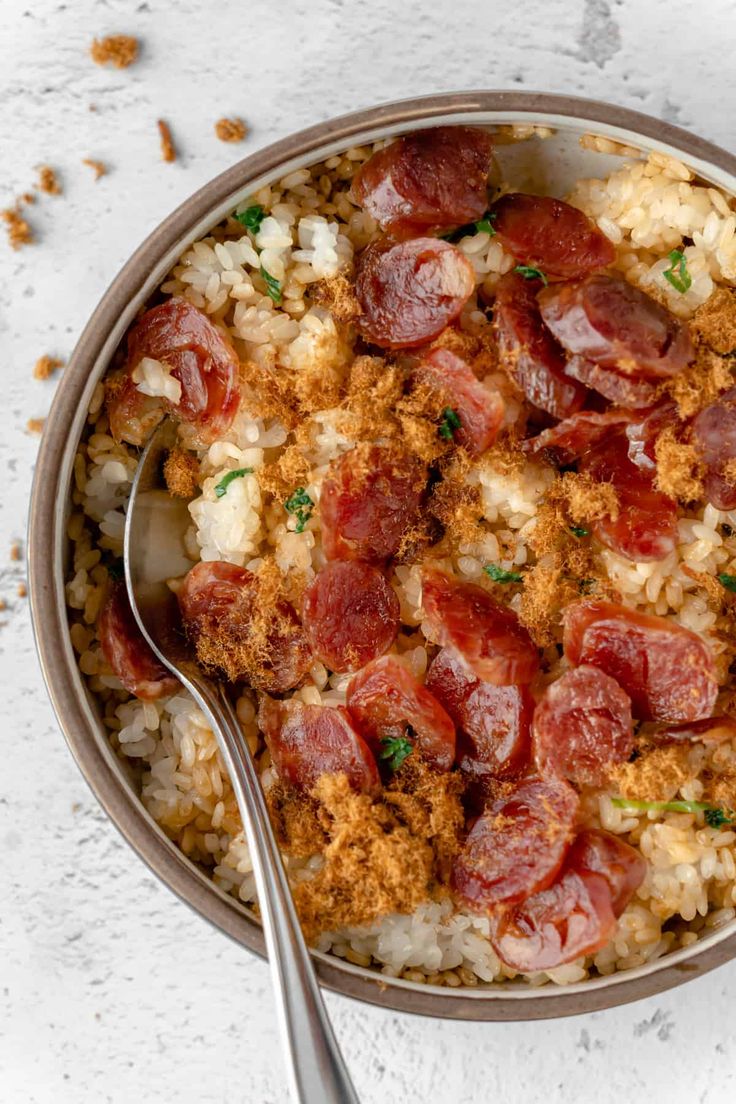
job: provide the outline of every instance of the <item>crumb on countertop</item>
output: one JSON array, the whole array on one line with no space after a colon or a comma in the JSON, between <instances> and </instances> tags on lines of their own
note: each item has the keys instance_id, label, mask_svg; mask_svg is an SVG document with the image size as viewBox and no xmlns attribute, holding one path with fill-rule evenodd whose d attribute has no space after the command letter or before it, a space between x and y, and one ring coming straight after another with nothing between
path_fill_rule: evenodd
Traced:
<instances>
[{"instance_id":1,"label":"crumb on countertop","mask_svg":"<svg viewBox=\"0 0 736 1104\"><path fill-rule=\"evenodd\" d=\"M62 359L44 354L36 362L33 369L33 377L38 380L45 380L49 378L60 368L65 364Z\"/></svg>"},{"instance_id":2,"label":"crumb on countertop","mask_svg":"<svg viewBox=\"0 0 736 1104\"><path fill-rule=\"evenodd\" d=\"M175 162L177 155L173 141L168 123L163 120L158 120L158 128L160 136L162 159L166 162Z\"/></svg>"},{"instance_id":3,"label":"crumb on countertop","mask_svg":"<svg viewBox=\"0 0 736 1104\"><path fill-rule=\"evenodd\" d=\"M45 421L45 418L30 418L27 423L27 430L32 433L37 434L42 434Z\"/></svg>"},{"instance_id":4,"label":"crumb on countertop","mask_svg":"<svg viewBox=\"0 0 736 1104\"><path fill-rule=\"evenodd\" d=\"M94 171L95 177L95 181L99 180L99 178L107 174L108 170L106 164L99 160L89 158L85 158L81 160L83 164L89 167Z\"/></svg>"},{"instance_id":5,"label":"crumb on countertop","mask_svg":"<svg viewBox=\"0 0 736 1104\"><path fill-rule=\"evenodd\" d=\"M10 553L10 560L14 562L18 562L21 560L22 552L20 542L16 541L11 544Z\"/></svg>"},{"instance_id":6,"label":"crumb on countertop","mask_svg":"<svg viewBox=\"0 0 736 1104\"><path fill-rule=\"evenodd\" d=\"M17 589L17 593L18 597L23 598L27 597L27 585L23 582L19 582Z\"/></svg>"},{"instance_id":7,"label":"crumb on countertop","mask_svg":"<svg viewBox=\"0 0 736 1104\"><path fill-rule=\"evenodd\" d=\"M48 165L40 165L37 170L39 178L36 187L39 191L49 195L58 195L62 193L62 189L54 169Z\"/></svg>"},{"instance_id":8,"label":"crumb on countertop","mask_svg":"<svg viewBox=\"0 0 736 1104\"><path fill-rule=\"evenodd\" d=\"M689 502L699 499L703 494L702 477L704 473L704 467L694 446L678 441L673 427L667 427L655 440L656 476L656 485L660 491L678 501Z\"/></svg>"},{"instance_id":9,"label":"crumb on countertop","mask_svg":"<svg viewBox=\"0 0 736 1104\"><path fill-rule=\"evenodd\" d=\"M215 131L217 138L224 142L234 143L242 141L246 135L247 129L245 125L241 119L236 117L231 119L223 117L215 123Z\"/></svg>"},{"instance_id":10,"label":"crumb on countertop","mask_svg":"<svg viewBox=\"0 0 736 1104\"><path fill-rule=\"evenodd\" d=\"M172 496L188 499L194 497L198 488L199 464L196 455L181 448L176 447L169 450L164 465L164 476L168 490Z\"/></svg>"},{"instance_id":11,"label":"crumb on countertop","mask_svg":"<svg viewBox=\"0 0 736 1104\"><path fill-rule=\"evenodd\" d=\"M100 39L94 39L90 50L92 60L98 65L104 65L109 63L117 69L124 69L134 63L138 57L139 45L138 39L133 36L125 35L110 35Z\"/></svg>"},{"instance_id":12,"label":"crumb on countertop","mask_svg":"<svg viewBox=\"0 0 736 1104\"><path fill-rule=\"evenodd\" d=\"M21 204L22 200L28 201L26 196L16 201L15 207L0 210L0 217L5 222L9 244L15 250L34 242L33 232L28 222L21 214Z\"/></svg>"}]
</instances>

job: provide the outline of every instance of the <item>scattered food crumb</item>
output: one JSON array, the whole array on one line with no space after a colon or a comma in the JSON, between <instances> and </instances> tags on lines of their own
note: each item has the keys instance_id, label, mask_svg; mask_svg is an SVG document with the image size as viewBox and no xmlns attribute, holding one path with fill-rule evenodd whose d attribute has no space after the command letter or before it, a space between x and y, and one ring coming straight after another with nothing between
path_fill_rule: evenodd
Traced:
<instances>
[{"instance_id":1,"label":"scattered food crumb","mask_svg":"<svg viewBox=\"0 0 736 1104\"><path fill-rule=\"evenodd\" d=\"M11 545L10 552L10 560L14 562L18 562L21 560L21 556L22 552L20 543L16 541Z\"/></svg>"},{"instance_id":2,"label":"scattered food crumb","mask_svg":"<svg viewBox=\"0 0 736 1104\"><path fill-rule=\"evenodd\" d=\"M18 200L14 207L0 211L0 216L6 225L9 244L15 250L34 242L34 236L28 221L21 215L21 203L28 200L25 196Z\"/></svg>"},{"instance_id":3,"label":"scattered food crumb","mask_svg":"<svg viewBox=\"0 0 736 1104\"><path fill-rule=\"evenodd\" d=\"M5 599L0 598L0 611L3 611L7 609L7 604L5 600Z\"/></svg>"},{"instance_id":4,"label":"scattered food crumb","mask_svg":"<svg viewBox=\"0 0 736 1104\"><path fill-rule=\"evenodd\" d=\"M33 369L33 377L38 380L45 380L51 377L64 363L62 359L43 354L36 362Z\"/></svg>"},{"instance_id":5,"label":"scattered food crumb","mask_svg":"<svg viewBox=\"0 0 736 1104\"><path fill-rule=\"evenodd\" d=\"M230 119L222 117L215 124L215 131L216 135L221 141L234 143L242 141L247 132L247 128L241 119L237 118Z\"/></svg>"},{"instance_id":6,"label":"scattered food crumb","mask_svg":"<svg viewBox=\"0 0 736 1104\"><path fill-rule=\"evenodd\" d=\"M135 62L138 55L139 43L135 37L126 35L110 35L98 40L94 39L90 51L92 59L95 63L102 66L108 63L119 69L126 68Z\"/></svg>"},{"instance_id":7,"label":"scattered food crumb","mask_svg":"<svg viewBox=\"0 0 736 1104\"><path fill-rule=\"evenodd\" d=\"M162 159L166 162L174 162L177 156L168 124L162 120L158 120L158 127L160 135Z\"/></svg>"},{"instance_id":8,"label":"scattered food crumb","mask_svg":"<svg viewBox=\"0 0 736 1104\"><path fill-rule=\"evenodd\" d=\"M57 177L54 169L48 165L42 165L38 167L39 180L36 186L39 190L49 195L58 195L62 193L62 189Z\"/></svg>"},{"instance_id":9,"label":"scattered food crumb","mask_svg":"<svg viewBox=\"0 0 736 1104\"><path fill-rule=\"evenodd\" d=\"M41 434L43 430L45 419L43 418L30 418L27 423L27 430L32 433Z\"/></svg>"},{"instance_id":10,"label":"scattered food crumb","mask_svg":"<svg viewBox=\"0 0 736 1104\"><path fill-rule=\"evenodd\" d=\"M82 807L81 802L73 802L71 808L72 813L78 813Z\"/></svg>"},{"instance_id":11,"label":"scattered food crumb","mask_svg":"<svg viewBox=\"0 0 736 1104\"><path fill-rule=\"evenodd\" d=\"M107 167L104 162L94 159L86 158L81 162L94 170L95 176L95 181L104 175L106 175L108 171Z\"/></svg>"},{"instance_id":12,"label":"scattered food crumb","mask_svg":"<svg viewBox=\"0 0 736 1104\"><path fill-rule=\"evenodd\" d=\"M23 598L27 596L27 587L25 583L22 582L18 584L17 593L18 597Z\"/></svg>"}]
</instances>

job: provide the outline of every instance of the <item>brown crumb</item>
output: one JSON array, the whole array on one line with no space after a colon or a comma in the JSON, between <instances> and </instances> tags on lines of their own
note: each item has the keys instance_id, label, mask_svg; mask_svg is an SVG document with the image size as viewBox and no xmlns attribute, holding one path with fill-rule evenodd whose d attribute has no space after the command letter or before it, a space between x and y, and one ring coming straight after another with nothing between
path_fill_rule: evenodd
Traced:
<instances>
[{"instance_id":1,"label":"brown crumb","mask_svg":"<svg viewBox=\"0 0 736 1104\"><path fill-rule=\"evenodd\" d=\"M287 854L294 857L307 858L323 852L328 842L328 837L322 822L319 803L312 797L303 794L279 780L265 791L265 796L270 818L275 831L280 848Z\"/></svg>"},{"instance_id":2,"label":"brown crumb","mask_svg":"<svg viewBox=\"0 0 736 1104\"><path fill-rule=\"evenodd\" d=\"M313 303L324 307L329 310L336 322L343 323L353 322L361 315L362 311L351 281L343 274L338 274L332 277L320 280L310 285L310 297Z\"/></svg>"},{"instance_id":3,"label":"brown crumb","mask_svg":"<svg viewBox=\"0 0 736 1104\"><path fill-rule=\"evenodd\" d=\"M437 880L444 883L449 880L452 859L459 850L464 829L465 819L461 799L464 783L459 772L438 772L430 768L416 752L404 762L383 793L383 799L415 836L429 842L434 852L434 873Z\"/></svg>"},{"instance_id":4,"label":"brown crumb","mask_svg":"<svg viewBox=\"0 0 736 1104\"><path fill-rule=\"evenodd\" d=\"M718 397L721 392L730 388L734 383L732 366L727 359L709 349L704 344L696 348L696 357L690 366L667 381L666 389L677 404L679 416L684 420L690 418Z\"/></svg>"},{"instance_id":5,"label":"brown crumb","mask_svg":"<svg viewBox=\"0 0 736 1104\"><path fill-rule=\"evenodd\" d=\"M19 562L22 557L22 551L20 543L16 541L11 545L10 552L10 560L13 562Z\"/></svg>"},{"instance_id":6,"label":"brown crumb","mask_svg":"<svg viewBox=\"0 0 736 1104\"><path fill-rule=\"evenodd\" d=\"M675 500L687 503L701 498L703 494L702 478L704 469L694 446L678 441L673 427L669 426L660 433L655 442L656 474L656 484L658 489Z\"/></svg>"},{"instance_id":7,"label":"brown crumb","mask_svg":"<svg viewBox=\"0 0 736 1104\"><path fill-rule=\"evenodd\" d=\"M109 64L118 69L125 69L135 62L138 56L139 46L138 39L133 36L125 35L110 35L100 39L94 39L90 51L93 62L99 66Z\"/></svg>"},{"instance_id":8,"label":"brown crumb","mask_svg":"<svg viewBox=\"0 0 736 1104\"><path fill-rule=\"evenodd\" d=\"M736 292L732 289L717 286L706 301L698 308L690 322L690 329L696 341L700 341L717 353L726 354L736 351Z\"/></svg>"},{"instance_id":9,"label":"brown crumb","mask_svg":"<svg viewBox=\"0 0 736 1104\"><path fill-rule=\"evenodd\" d=\"M5 600L6 599L0 598L0 611L5 611L7 608L7 604Z\"/></svg>"},{"instance_id":10,"label":"brown crumb","mask_svg":"<svg viewBox=\"0 0 736 1104\"><path fill-rule=\"evenodd\" d=\"M58 195L62 193L62 189L55 172L55 170L48 165L42 165L38 167L39 180L36 186L40 192L50 195Z\"/></svg>"},{"instance_id":11,"label":"brown crumb","mask_svg":"<svg viewBox=\"0 0 736 1104\"><path fill-rule=\"evenodd\" d=\"M36 362L33 369L33 377L38 380L46 380L52 376L56 371L64 365L64 361L62 359L44 354Z\"/></svg>"},{"instance_id":12,"label":"brown crumb","mask_svg":"<svg viewBox=\"0 0 736 1104\"><path fill-rule=\"evenodd\" d=\"M160 136L161 152L163 161L171 163L176 160L177 155L168 123L163 120L158 120L157 124Z\"/></svg>"},{"instance_id":13,"label":"brown crumb","mask_svg":"<svg viewBox=\"0 0 736 1104\"><path fill-rule=\"evenodd\" d=\"M106 164L99 160L88 158L86 158L81 160L83 164L89 167L94 171L95 177L95 182L103 176L107 174L108 170Z\"/></svg>"},{"instance_id":14,"label":"brown crumb","mask_svg":"<svg viewBox=\"0 0 736 1104\"><path fill-rule=\"evenodd\" d=\"M616 520L619 513L618 497L612 484L607 482L597 482L589 474L566 472L555 482L546 495L546 502L563 505L571 522L576 525L608 518Z\"/></svg>"},{"instance_id":15,"label":"brown crumb","mask_svg":"<svg viewBox=\"0 0 736 1104\"><path fill-rule=\"evenodd\" d=\"M539 647L545 647L562 641L562 613L569 604L583 597L593 596L597 599L615 601L620 600L620 595L597 565L589 546L572 538L563 548L543 554L537 563L525 572L518 617Z\"/></svg>"},{"instance_id":16,"label":"brown crumb","mask_svg":"<svg viewBox=\"0 0 736 1104\"><path fill-rule=\"evenodd\" d=\"M45 422L45 418L30 418L27 423L27 430L32 433L37 434L42 434Z\"/></svg>"},{"instance_id":17,"label":"brown crumb","mask_svg":"<svg viewBox=\"0 0 736 1104\"><path fill-rule=\"evenodd\" d=\"M307 485L310 480L311 468L298 445L293 444L288 446L274 463L266 465L257 471L257 475L259 483L262 489L280 500L289 496L293 491L295 487Z\"/></svg>"},{"instance_id":18,"label":"brown crumb","mask_svg":"<svg viewBox=\"0 0 736 1104\"><path fill-rule=\"evenodd\" d=\"M229 119L224 117L215 122L215 131L217 138L224 142L234 143L242 141L246 135L247 131L246 127L242 120L238 118Z\"/></svg>"},{"instance_id":19,"label":"brown crumb","mask_svg":"<svg viewBox=\"0 0 736 1104\"><path fill-rule=\"evenodd\" d=\"M175 497L190 499L198 492L199 463L195 454L178 447L169 450L164 465L164 476L169 493Z\"/></svg>"},{"instance_id":20,"label":"brown crumb","mask_svg":"<svg viewBox=\"0 0 736 1104\"><path fill-rule=\"evenodd\" d=\"M29 223L21 214L21 203L19 199L14 207L0 210L0 216L6 225L9 244L15 250L34 242L34 235Z\"/></svg>"},{"instance_id":21,"label":"brown crumb","mask_svg":"<svg viewBox=\"0 0 736 1104\"><path fill-rule=\"evenodd\" d=\"M689 761L690 745L668 745L645 750L633 761L617 765L610 770L611 782L619 788L622 797L633 800L654 801L667 801L672 800L681 787L693 778L695 772Z\"/></svg>"},{"instance_id":22,"label":"brown crumb","mask_svg":"<svg viewBox=\"0 0 736 1104\"><path fill-rule=\"evenodd\" d=\"M692 579L705 591L705 595L711 607L720 612L733 606L736 601L736 595L722 586L717 577L706 572L700 572L694 569L687 564L680 564L680 570L688 577Z\"/></svg>"},{"instance_id":23,"label":"brown crumb","mask_svg":"<svg viewBox=\"0 0 736 1104\"><path fill-rule=\"evenodd\" d=\"M24 582L20 582L17 587L17 593L18 597L23 598L27 597L27 587Z\"/></svg>"},{"instance_id":24,"label":"brown crumb","mask_svg":"<svg viewBox=\"0 0 736 1104\"><path fill-rule=\"evenodd\" d=\"M369 795L353 793L345 775L324 775L317 784L314 794L324 809L329 842L324 851L324 865L313 878L298 884L294 889L294 899L306 939L311 943L323 931L349 926L369 924L390 913L409 914L431 895L433 855L431 846L400 823L386 804L373 802Z\"/></svg>"}]
</instances>

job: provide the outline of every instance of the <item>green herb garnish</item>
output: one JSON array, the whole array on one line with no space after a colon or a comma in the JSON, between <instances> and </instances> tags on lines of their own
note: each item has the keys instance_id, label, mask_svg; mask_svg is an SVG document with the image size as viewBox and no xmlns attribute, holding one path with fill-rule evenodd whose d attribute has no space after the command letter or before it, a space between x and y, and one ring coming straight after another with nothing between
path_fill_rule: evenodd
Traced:
<instances>
[{"instance_id":1,"label":"green herb garnish","mask_svg":"<svg viewBox=\"0 0 736 1104\"><path fill-rule=\"evenodd\" d=\"M736 576L724 573L717 576L718 580L724 588L732 592L736 592Z\"/></svg>"},{"instance_id":2,"label":"green herb garnish","mask_svg":"<svg viewBox=\"0 0 736 1104\"><path fill-rule=\"evenodd\" d=\"M311 517L314 506L314 503L303 487L298 487L290 498L285 501L284 506L287 512L295 516L297 523L295 531L298 533L302 533Z\"/></svg>"},{"instance_id":3,"label":"green herb garnish","mask_svg":"<svg viewBox=\"0 0 736 1104\"><path fill-rule=\"evenodd\" d=\"M515 572L508 571L495 564L488 564L482 570L494 581L499 583L522 582L522 575Z\"/></svg>"},{"instance_id":4,"label":"green herb garnish","mask_svg":"<svg viewBox=\"0 0 736 1104\"><path fill-rule=\"evenodd\" d=\"M265 213L264 208L260 205L256 204L248 207L243 211L234 215L234 218L255 235L257 234L265 217Z\"/></svg>"},{"instance_id":5,"label":"green herb garnish","mask_svg":"<svg viewBox=\"0 0 736 1104\"><path fill-rule=\"evenodd\" d=\"M496 233L492 223L496 218L496 212L491 211L487 211L480 220L472 223L465 224L455 229L439 235L442 240L453 242L459 241L463 238L478 232L484 232L493 237Z\"/></svg>"},{"instance_id":6,"label":"green herb garnish","mask_svg":"<svg viewBox=\"0 0 736 1104\"><path fill-rule=\"evenodd\" d=\"M267 293L276 305L280 305L282 300L282 283L274 277L261 265L260 268L260 273L266 284Z\"/></svg>"},{"instance_id":7,"label":"green herb garnish","mask_svg":"<svg viewBox=\"0 0 736 1104\"><path fill-rule=\"evenodd\" d=\"M236 479L253 473L253 468L248 467L233 470L227 473L215 487L215 493L218 498L224 497L230 484Z\"/></svg>"},{"instance_id":8,"label":"green herb garnish","mask_svg":"<svg viewBox=\"0 0 736 1104\"><path fill-rule=\"evenodd\" d=\"M703 802L680 800L665 802L633 800L622 798L612 798L612 805L621 808L630 808L638 811L673 812L695 813L702 812L707 825L713 828L718 828L728 825L736 824L736 813L718 806Z\"/></svg>"},{"instance_id":9,"label":"green herb garnish","mask_svg":"<svg viewBox=\"0 0 736 1104\"><path fill-rule=\"evenodd\" d=\"M540 279L546 287L548 284L548 280L543 271L533 266L521 265L516 265L513 271L521 275L527 280L536 279Z\"/></svg>"},{"instance_id":10,"label":"green herb garnish","mask_svg":"<svg viewBox=\"0 0 736 1104\"><path fill-rule=\"evenodd\" d=\"M670 267L663 272L664 277L678 292L683 293L687 292L692 284L692 278L687 268L687 262L683 253L678 250L673 250L669 253Z\"/></svg>"},{"instance_id":11,"label":"green herb garnish","mask_svg":"<svg viewBox=\"0 0 736 1104\"><path fill-rule=\"evenodd\" d=\"M395 772L413 751L413 746L410 740L404 736L399 737L384 737L380 742L379 759L386 762L390 769Z\"/></svg>"},{"instance_id":12,"label":"green herb garnish","mask_svg":"<svg viewBox=\"0 0 736 1104\"><path fill-rule=\"evenodd\" d=\"M589 536L589 530L583 527L575 526L571 525L569 528L571 533L576 537L581 538Z\"/></svg>"},{"instance_id":13,"label":"green herb garnish","mask_svg":"<svg viewBox=\"0 0 736 1104\"><path fill-rule=\"evenodd\" d=\"M461 426L460 418L452 408L447 407L442 411L443 419L439 428L439 435L445 439L450 440L454 439L454 434Z\"/></svg>"},{"instance_id":14,"label":"green herb garnish","mask_svg":"<svg viewBox=\"0 0 736 1104\"><path fill-rule=\"evenodd\" d=\"M483 232L488 233L492 238L496 233L494 226L492 224L495 220L497 216L496 212L488 211L483 217L474 224L476 232Z\"/></svg>"},{"instance_id":15,"label":"green herb garnish","mask_svg":"<svg viewBox=\"0 0 736 1104\"><path fill-rule=\"evenodd\" d=\"M591 578L589 579L585 578L578 581L578 589L581 594L586 595L590 593L594 587L596 580Z\"/></svg>"}]
</instances>

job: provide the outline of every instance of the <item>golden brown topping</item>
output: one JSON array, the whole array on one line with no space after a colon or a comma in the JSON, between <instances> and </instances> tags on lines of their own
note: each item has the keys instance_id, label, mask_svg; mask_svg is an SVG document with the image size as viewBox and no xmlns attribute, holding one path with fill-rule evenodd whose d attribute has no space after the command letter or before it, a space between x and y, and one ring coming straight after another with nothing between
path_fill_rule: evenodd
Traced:
<instances>
[{"instance_id":1,"label":"golden brown topping","mask_svg":"<svg viewBox=\"0 0 736 1104\"><path fill-rule=\"evenodd\" d=\"M353 793L345 775L324 775L318 783L314 793L325 811L327 830L330 840L324 852L324 865L312 879L298 884L294 889L294 898L306 939L312 943L321 932L348 926L369 924L390 913L411 913L431 892L433 854L429 844L400 823L384 803L374 804L368 795Z\"/></svg>"},{"instance_id":2,"label":"golden brown topping","mask_svg":"<svg viewBox=\"0 0 736 1104\"><path fill-rule=\"evenodd\" d=\"M174 496L187 499L191 498L197 493L199 472L199 464L196 455L176 446L169 451L164 464L164 476L169 493Z\"/></svg>"},{"instance_id":3,"label":"golden brown topping","mask_svg":"<svg viewBox=\"0 0 736 1104\"><path fill-rule=\"evenodd\" d=\"M14 208L8 208L0 211L0 217L6 224L8 240L11 247L16 250L23 246L34 242L34 236L30 225L21 214L21 200L17 200Z\"/></svg>"},{"instance_id":4,"label":"golden brown topping","mask_svg":"<svg viewBox=\"0 0 736 1104\"><path fill-rule=\"evenodd\" d=\"M731 387L734 382L730 364L726 359L702 345L697 347L694 363L666 382L666 389L677 404L679 416L684 420L691 417L717 398L721 392Z\"/></svg>"},{"instance_id":5,"label":"golden brown topping","mask_svg":"<svg viewBox=\"0 0 736 1104\"><path fill-rule=\"evenodd\" d=\"M107 168L104 162L94 159L86 158L81 161L95 172L95 181L99 179L102 176L107 174Z\"/></svg>"},{"instance_id":6,"label":"golden brown topping","mask_svg":"<svg viewBox=\"0 0 736 1104\"><path fill-rule=\"evenodd\" d=\"M27 597L27 587L24 582L20 582L17 587L17 593L18 597L22 598Z\"/></svg>"},{"instance_id":7,"label":"golden brown topping","mask_svg":"<svg viewBox=\"0 0 736 1104\"><path fill-rule=\"evenodd\" d=\"M546 501L553 505L559 504L565 511L571 523L577 525L610 517L613 521L618 517L619 511L618 496L613 485L606 482L597 482L589 474L566 472L552 486L546 496Z\"/></svg>"},{"instance_id":8,"label":"golden brown topping","mask_svg":"<svg viewBox=\"0 0 736 1104\"><path fill-rule=\"evenodd\" d=\"M562 641L562 614L566 606L584 596L590 595L603 600L618 600L620 596L593 558L590 548L568 534L564 537L564 548L545 552L535 566L525 572L518 617L538 646L545 647Z\"/></svg>"},{"instance_id":9,"label":"golden brown topping","mask_svg":"<svg viewBox=\"0 0 736 1104\"><path fill-rule=\"evenodd\" d=\"M109 63L117 69L127 68L137 60L139 45L137 38L126 35L110 35L99 40L94 38L90 51L91 56L94 63L101 66Z\"/></svg>"},{"instance_id":10,"label":"golden brown topping","mask_svg":"<svg viewBox=\"0 0 736 1104\"><path fill-rule=\"evenodd\" d=\"M157 124L160 137L161 151L162 159L166 162L170 163L175 161L177 156L170 129L168 123L163 120L158 120Z\"/></svg>"},{"instance_id":11,"label":"golden brown topping","mask_svg":"<svg viewBox=\"0 0 736 1104\"><path fill-rule=\"evenodd\" d=\"M36 362L33 369L33 377L38 380L45 380L51 377L57 370L63 366L64 362L62 359L43 354Z\"/></svg>"},{"instance_id":12,"label":"golden brown topping","mask_svg":"<svg viewBox=\"0 0 736 1104\"><path fill-rule=\"evenodd\" d=\"M21 547L20 543L16 541L11 545L10 552L10 560L13 562L18 562L22 559Z\"/></svg>"},{"instance_id":13,"label":"golden brown topping","mask_svg":"<svg viewBox=\"0 0 736 1104\"><path fill-rule=\"evenodd\" d=\"M325 818L317 800L291 787L279 780L265 791L265 796L270 818L281 850L290 856L306 858L322 853L329 840L322 822Z\"/></svg>"},{"instance_id":14,"label":"golden brown topping","mask_svg":"<svg viewBox=\"0 0 736 1104\"><path fill-rule=\"evenodd\" d=\"M633 761L617 765L610 770L611 783L616 786L624 798L647 801L670 801L682 786L694 777L695 772L689 762L690 747L686 745L668 745L645 750Z\"/></svg>"},{"instance_id":15,"label":"golden brown topping","mask_svg":"<svg viewBox=\"0 0 736 1104\"><path fill-rule=\"evenodd\" d=\"M656 487L676 501L689 502L702 497L703 491L702 479L704 468L694 447L678 441L673 427L667 427L658 437L655 443L656 471Z\"/></svg>"},{"instance_id":16,"label":"golden brown topping","mask_svg":"<svg viewBox=\"0 0 736 1104\"><path fill-rule=\"evenodd\" d=\"M310 465L297 444L287 446L275 462L258 470L257 475L259 483L262 489L279 499L284 499L293 493L295 487L304 486L309 482L311 471Z\"/></svg>"},{"instance_id":17,"label":"golden brown topping","mask_svg":"<svg viewBox=\"0 0 736 1104\"><path fill-rule=\"evenodd\" d=\"M45 422L45 418L30 418L27 423L27 430L32 433L37 434L42 434Z\"/></svg>"},{"instance_id":18,"label":"golden brown topping","mask_svg":"<svg viewBox=\"0 0 736 1104\"><path fill-rule=\"evenodd\" d=\"M55 170L46 164L38 167L39 181L37 185L38 190L50 195L56 195L61 194L62 189L56 176Z\"/></svg>"},{"instance_id":19,"label":"golden brown topping","mask_svg":"<svg viewBox=\"0 0 736 1104\"><path fill-rule=\"evenodd\" d=\"M451 860L459 850L464 832L465 820L461 799L463 788L462 776L457 772L438 772L431 769L418 754L412 754L402 765L384 792L383 799L394 811L415 837L426 840L431 844L434 854L434 870L436 879L443 883L449 879Z\"/></svg>"},{"instance_id":20,"label":"golden brown topping","mask_svg":"<svg viewBox=\"0 0 736 1104\"><path fill-rule=\"evenodd\" d=\"M691 332L696 340L708 346L715 352L725 354L736 351L736 292L732 289L717 286L706 301L697 309L690 323Z\"/></svg>"},{"instance_id":21,"label":"golden brown topping","mask_svg":"<svg viewBox=\"0 0 736 1104\"><path fill-rule=\"evenodd\" d=\"M214 127L217 138L224 142L234 143L242 141L247 132L246 127L242 120L236 117L231 119L223 117L216 122Z\"/></svg>"},{"instance_id":22,"label":"golden brown topping","mask_svg":"<svg viewBox=\"0 0 736 1104\"><path fill-rule=\"evenodd\" d=\"M318 281L310 285L310 297L313 303L324 307L330 311L336 322L346 324L354 321L361 315L361 308L354 291L353 283L342 273L335 276Z\"/></svg>"}]
</instances>

